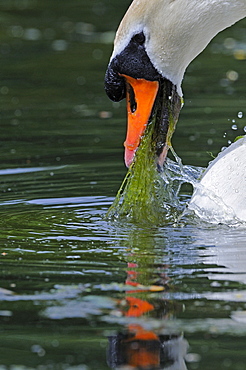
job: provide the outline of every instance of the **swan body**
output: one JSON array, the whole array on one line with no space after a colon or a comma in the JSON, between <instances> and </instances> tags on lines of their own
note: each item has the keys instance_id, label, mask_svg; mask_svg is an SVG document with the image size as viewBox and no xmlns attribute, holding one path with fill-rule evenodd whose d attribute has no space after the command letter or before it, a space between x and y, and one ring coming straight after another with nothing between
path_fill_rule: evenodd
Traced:
<instances>
[{"instance_id":1,"label":"swan body","mask_svg":"<svg viewBox=\"0 0 246 370\"><path fill-rule=\"evenodd\" d=\"M246 164L245 160L246 156L246 136L245 136L229 146L229 147L220 153L210 164L203 175L200 181L197 185L188 206L189 209L194 211L198 216L208 221L216 223L228 223L246 222Z\"/></svg>"}]
</instances>

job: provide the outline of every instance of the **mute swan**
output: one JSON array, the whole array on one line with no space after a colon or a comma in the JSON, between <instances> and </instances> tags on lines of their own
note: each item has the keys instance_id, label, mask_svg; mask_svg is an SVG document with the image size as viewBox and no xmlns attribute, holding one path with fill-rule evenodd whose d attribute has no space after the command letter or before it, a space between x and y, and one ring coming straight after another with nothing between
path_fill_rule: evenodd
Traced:
<instances>
[{"instance_id":1,"label":"mute swan","mask_svg":"<svg viewBox=\"0 0 246 370\"><path fill-rule=\"evenodd\" d=\"M105 75L105 91L113 101L119 101L126 97L127 102L128 122L127 134L125 144L125 161L127 168L133 162L134 156L146 127L151 120L155 119L156 124L154 137L157 162L162 166L171 143L171 137L175 127L182 104L182 95L181 84L186 69L189 64L207 45L217 33L230 26L246 16L246 0L133 0L116 33L113 52Z\"/></svg>"}]
</instances>

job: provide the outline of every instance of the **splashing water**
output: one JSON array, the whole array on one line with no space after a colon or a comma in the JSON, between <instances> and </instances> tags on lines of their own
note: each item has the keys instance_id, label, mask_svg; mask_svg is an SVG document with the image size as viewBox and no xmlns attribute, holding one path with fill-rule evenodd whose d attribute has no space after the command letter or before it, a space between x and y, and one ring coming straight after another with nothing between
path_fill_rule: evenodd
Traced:
<instances>
[{"instance_id":1,"label":"splashing water","mask_svg":"<svg viewBox=\"0 0 246 370\"><path fill-rule=\"evenodd\" d=\"M245 225L246 219L246 199L245 194L246 168L244 161L246 150L246 136L239 139L218 155L209 165L207 169L182 164L181 160L177 155L172 147L170 149L174 157L175 161L167 159L162 170L158 172L155 151L152 144L153 125L151 122L136 154L136 160L129 169L127 174L113 204L108 211L107 217L112 220L124 218L128 221L158 225L175 223L185 216L196 215L198 222L203 221L214 224L225 224L229 226L238 226ZM194 191L188 205L180 200L180 190L183 183L190 183L193 187Z\"/></svg>"},{"instance_id":2,"label":"splashing water","mask_svg":"<svg viewBox=\"0 0 246 370\"><path fill-rule=\"evenodd\" d=\"M236 226L245 224L246 220L246 168L245 164L246 146L246 135L237 140L227 148L220 153L209 165L207 169L198 183L194 185L195 190L189 204L189 209L194 211L199 218L211 223L222 223L231 226Z\"/></svg>"},{"instance_id":3,"label":"splashing water","mask_svg":"<svg viewBox=\"0 0 246 370\"><path fill-rule=\"evenodd\" d=\"M136 154L136 159L130 167L124 180L112 205L109 209L106 216L110 220L124 219L130 222L145 223L159 225L172 222L176 222L185 209L186 205L181 203L179 196L181 185L186 182L193 184L197 182L197 178L200 176L203 169L191 166L184 166L181 161L172 148L171 148L175 161L167 159L165 163L162 171L158 171L156 161L156 154L151 144L154 124L150 123L142 140L139 148Z\"/></svg>"}]
</instances>

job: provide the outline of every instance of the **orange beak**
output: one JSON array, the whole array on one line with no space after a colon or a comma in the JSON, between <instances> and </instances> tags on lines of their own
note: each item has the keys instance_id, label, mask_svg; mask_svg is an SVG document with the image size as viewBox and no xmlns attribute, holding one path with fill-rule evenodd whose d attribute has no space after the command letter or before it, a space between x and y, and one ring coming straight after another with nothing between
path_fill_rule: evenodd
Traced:
<instances>
[{"instance_id":1,"label":"orange beak","mask_svg":"<svg viewBox=\"0 0 246 370\"><path fill-rule=\"evenodd\" d=\"M128 119L126 139L124 143L125 149L125 163L128 168L130 166L134 158L135 153L140 143L141 138L143 135L150 118L159 87L159 81L150 81L143 79L136 79L126 75L122 75L126 81L126 85L127 113Z\"/></svg>"}]
</instances>

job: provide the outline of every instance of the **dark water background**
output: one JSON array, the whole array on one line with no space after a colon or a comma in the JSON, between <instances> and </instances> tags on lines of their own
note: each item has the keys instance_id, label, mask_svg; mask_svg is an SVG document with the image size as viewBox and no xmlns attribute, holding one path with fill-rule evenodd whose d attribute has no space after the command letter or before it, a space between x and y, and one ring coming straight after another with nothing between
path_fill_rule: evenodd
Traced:
<instances>
[{"instance_id":1,"label":"dark water background","mask_svg":"<svg viewBox=\"0 0 246 370\"><path fill-rule=\"evenodd\" d=\"M96 1L66 0L0 0L0 7L0 222L0 369L107 369L125 364L130 351L137 348L147 352L146 345L152 346L150 351L160 354L161 369L245 369L246 355L246 235L244 227L233 229L222 225L214 226L195 221L160 227L109 223L102 218L114 198L125 174L122 143L125 135L125 105L110 102L103 91L104 73L111 53L114 32L130 1L110 0ZM244 112L246 100L245 84L246 37L245 20L218 35L203 53L189 66L183 85L185 103L173 141L174 148L185 164L203 166L236 136L244 134L246 123ZM130 335L134 330L153 340L135 339ZM190 187L183 190L185 196L189 197Z\"/></svg>"}]
</instances>

